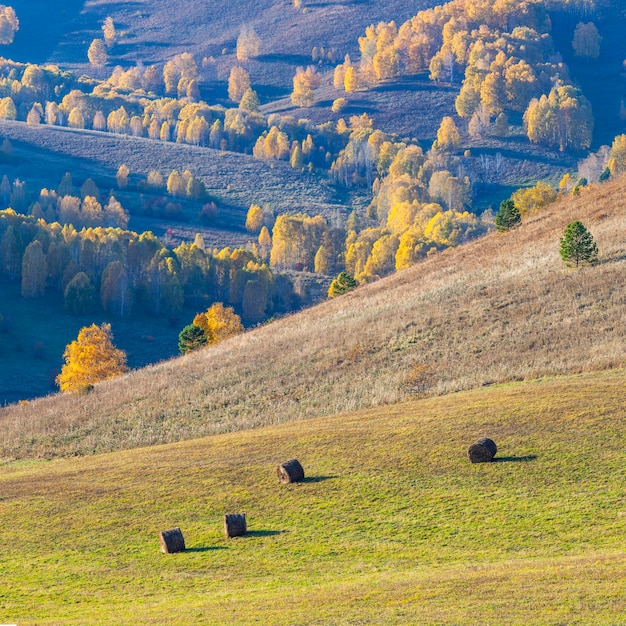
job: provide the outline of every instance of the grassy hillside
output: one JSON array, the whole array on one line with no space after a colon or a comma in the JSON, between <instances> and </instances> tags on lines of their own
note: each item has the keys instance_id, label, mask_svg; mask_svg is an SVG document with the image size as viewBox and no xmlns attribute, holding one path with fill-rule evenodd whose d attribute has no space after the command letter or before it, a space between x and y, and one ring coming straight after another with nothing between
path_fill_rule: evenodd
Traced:
<instances>
[{"instance_id":1,"label":"grassy hillside","mask_svg":"<svg viewBox=\"0 0 626 626\"><path fill-rule=\"evenodd\" d=\"M77 459L0 466L0 522L3 528L0 563L3 574L0 609L4 620L24 624L313 624L623 624L626 610L624 541L626 516L623 499L626 414L623 399L624 370L488 388L351 414L219 436L174 445ZM471 466L466 457L468 444L487 434L499 444L498 463ZM308 480L296 485L277 485L275 464L295 456L303 463ZM158 531L181 526L189 551L167 556L158 553ZM251 533L243 539L223 539L222 515L228 512L246 512Z\"/></svg>"},{"instance_id":2,"label":"grassy hillside","mask_svg":"<svg viewBox=\"0 0 626 626\"><path fill-rule=\"evenodd\" d=\"M144 181L149 171L154 170L161 172L165 179L174 168L182 171L188 169L204 182L210 195L216 199L226 214L221 223L222 227L243 231L248 207L253 203L261 205L268 203L276 213L305 211L311 214L322 214L329 218L338 213L345 218L353 202L361 207L365 202L361 194L351 194L344 189L330 185L322 176L304 175L283 161L262 161L247 155L169 142L155 142L149 139L49 126L30 127L23 123L1 120L0 125L0 136L10 140L14 148L14 161L0 166L1 173L29 181L29 186L56 187L66 171L70 171L80 184L88 177L93 177L102 189L115 188L115 175L120 165L125 163L131 172L131 181Z\"/></svg>"},{"instance_id":3,"label":"grassy hillside","mask_svg":"<svg viewBox=\"0 0 626 626\"><path fill-rule=\"evenodd\" d=\"M3 409L0 418L3 434L2 457L48 456L94 452L152 444L391 403L412 395L444 394L499 382L623 366L626 361L626 293L623 287L626 262L626 220L623 207L626 177L583 191L579 197L569 196L528 220L515 232L493 235L431 257L408 270L301 313L280 320L213 347L97 386L88 397L57 396ZM559 256L559 240L567 223L582 218L599 244L600 264L577 270L566 268Z\"/></svg>"}]
</instances>

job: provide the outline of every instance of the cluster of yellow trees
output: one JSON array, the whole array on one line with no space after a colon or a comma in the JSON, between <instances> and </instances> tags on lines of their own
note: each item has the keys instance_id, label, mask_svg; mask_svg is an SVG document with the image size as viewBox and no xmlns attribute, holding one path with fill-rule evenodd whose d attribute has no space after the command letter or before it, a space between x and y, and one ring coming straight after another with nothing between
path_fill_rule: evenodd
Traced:
<instances>
[{"instance_id":1,"label":"cluster of yellow trees","mask_svg":"<svg viewBox=\"0 0 626 626\"><path fill-rule=\"evenodd\" d=\"M432 79L456 82L462 77L462 85L456 101L456 109L460 116L470 119L471 135L479 134L500 116L498 132L507 129L504 116L506 110L525 112L525 124L531 141L565 149L583 149L589 147L593 125L593 119L589 103L580 91L569 84L568 69L561 61L555 60L553 42L549 34L551 26L544 1L536 0L520 2L505 0L453 0L442 5L421 12L398 28L394 22L371 25L359 40L361 59L355 66L349 57L335 69L334 85L349 92L381 81L428 70ZM600 38L594 23L579 23L574 35L573 46L577 55L595 59L598 55ZM559 127L558 136L546 130Z\"/></svg>"},{"instance_id":2,"label":"cluster of yellow trees","mask_svg":"<svg viewBox=\"0 0 626 626\"><path fill-rule=\"evenodd\" d=\"M590 103L583 95L581 90L571 85L553 87L548 96L543 95L538 99L532 99L524 115L524 123L530 140L534 142L557 148L563 151L568 149L579 150L589 148L592 138L594 122Z\"/></svg>"},{"instance_id":3,"label":"cluster of yellow trees","mask_svg":"<svg viewBox=\"0 0 626 626\"><path fill-rule=\"evenodd\" d=\"M241 152L254 152L260 158L289 160L295 168L329 167L347 139L346 126L341 127L331 122L316 124L288 115L272 114L266 117L258 112L259 99L251 87L248 71L240 66L232 67L228 81L229 96L239 106L227 109L201 102L197 83L210 72L204 66L214 66L205 59L199 66L190 53L182 53L167 63L162 71L155 67L114 68L109 78L97 84L89 94L75 75L52 66L27 65L0 59L0 119L25 120L32 126L40 124L67 126L78 129L88 128L115 133ZM312 92L319 83L319 77L313 68L296 72L295 101L304 106L309 102Z\"/></svg>"},{"instance_id":4,"label":"cluster of yellow trees","mask_svg":"<svg viewBox=\"0 0 626 626\"><path fill-rule=\"evenodd\" d=\"M74 186L71 174L66 172L56 190L43 188L35 196L23 180L15 179L12 184L6 175L0 180L0 208L12 208L18 212L29 214L38 219L42 219L49 223L57 221L63 224L73 224L76 228L101 226L126 228L129 221L129 214L111 191L104 199L97 185L90 177L79 187ZM156 170L151 170L145 180L139 182L136 188L145 193L141 206L135 207L145 214L161 215L173 218L184 218L182 205L175 201L184 199L194 202L203 203L198 216L214 217L216 213L216 206L210 202L203 182L187 169L181 173L177 170L172 170L165 180L162 174ZM116 177L118 190L123 191L128 189L130 172L127 166L120 165ZM155 195L165 193L169 196Z\"/></svg>"},{"instance_id":5,"label":"cluster of yellow trees","mask_svg":"<svg viewBox=\"0 0 626 626\"><path fill-rule=\"evenodd\" d=\"M459 244L488 230L492 225L467 210L471 203L471 184L467 177L455 175L456 160L437 149L425 155L420 147L396 142L390 136L375 130L363 118L354 120L354 127L348 147L338 160L342 165L342 175L351 178L377 175L373 185L375 196L367 212L370 227L360 228L356 216L351 216L344 230L333 227L322 216L280 215L272 226L261 207L253 205L248 212L247 226L250 231L259 233L258 250L269 250L270 266L278 268L302 269L328 275L344 270L361 283L376 279L400 269L404 269L431 252ZM444 147L449 133L444 126L439 143ZM337 161L333 167L337 171Z\"/></svg>"},{"instance_id":6,"label":"cluster of yellow trees","mask_svg":"<svg viewBox=\"0 0 626 626\"><path fill-rule=\"evenodd\" d=\"M95 384L118 377L128 372L126 352L115 347L110 323L104 323L99 326L95 324L81 328L76 339L66 346L63 357L65 361L60 373L56 378L56 382L64 393L85 393L91 391ZM192 324L184 328L179 337L179 347L183 354L203 346L218 343L242 332L244 328L239 317L232 307L225 307L221 302L217 302L195 317Z\"/></svg>"},{"instance_id":7,"label":"cluster of yellow trees","mask_svg":"<svg viewBox=\"0 0 626 626\"><path fill-rule=\"evenodd\" d=\"M288 279L274 274L253 252L241 249L207 250L200 236L192 243L183 243L171 251L150 232L139 234L117 228L83 228L79 230L70 225L50 224L8 209L0 212L0 271L11 280L21 281L23 297L40 298L47 292L62 295L67 312L82 315L100 306L113 316L126 317L137 311L159 316L177 316L185 304L196 307L203 302L221 301L236 307L247 322L256 323L275 312L285 312L302 304Z\"/></svg>"},{"instance_id":8,"label":"cluster of yellow trees","mask_svg":"<svg viewBox=\"0 0 626 626\"><path fill-rule=\"evenodd\" d=\"M377 192L370 206L369 216L377 220L377 225L360 231L350 230L346 238L345 269L359 282L366 282L410 266L429 253L459 244L485 232L492 226L466 209L471 203L471 186L468 178L456 176L447 169L433 169L441 165L426 157L418 146L407 146L400 148L388 167L388 172L375 186Z\"/></svg>"},{"instance_id":9,"label":"cluster of yellow trees","mask_svg":"<svg viewBox=\"0 0 626 626\"><path fill-rule=\"evenodd\" d=\"M484 219L464 209L470 202L471 187L468 180L441 169L433 169L442 163L436 152L425 156L419 147L399 144L394 147L395 154L389 163L378 166L387 173L373 185L376 192L367 215L378 224L360 229L354 213L349 219L344 230L332 228L322 216L282 215L277 218L270 235L266 213L258 206L251 207L248 216L249 230L261 233L258 241L270 246L270 265L279 268L302 269L328 275L341 274L328 293L332 296L344 293L356 284L372 281L398 270L406 268L433 252L458 245L493 228L491 216ZM528 215L554 202L560 193L577 193L587 182L566 174L560 182L559 191L547 183L540 182L529 188L521 188L512 194L511 200L521 216ZM599 179L626 172L626 135L618 135L604 157L605 174ZM371 155L375 162L382 156L372 149Z\"/></svg>"},{"instance_id":10,"label":"cluster of yellow trees","mask_svg":"<svg viewBox=\"0 0 626 626\"><path fill-rule=\"evenodd\" d=\"M66 172L56 191L45 188L40 190L34 201L24 181L16 179L11 183L5 174L0 181L0 208L13 207L17 212L28 213L37 219L42 219L50 223L57 221L63 224L72 224L77 227L106 226L125 228L129 220L129 214L112 194L104 202L96 183L88 177L80 188L74 187L71 175Z\"/></svg>"},{"instance_id":11,"label":"cluster of yellow trees","mask_svg":"<svg viewBox=\"0 0 626 626\"><path fill-rule=\"evenodd\" d=\"M225 307L220 301L212 305L204 312L196 315L192 323L184 328L179 335L179 351L184 354L204 346L218 343L244 331L241 320L232 307Z\"/></svg>"},{"instance_id":12,"label":"cluster of yellow trees","mask_svg":"<svg viewBox=\"0 0 626 626\"><path fill-rule=\"evenodd\" d=\"M492 218L485 219L470 212L466 209L471 203L471 186L468 178L453 174L456 159L436 149L425 155L419 146L397 143L362 120L354 120L353 143L358 139L363 144L359 150L367 154L373 170L379 174L374 184L375 195L368 211L368 218L375 221L376 225L360 229L355 215L351 216L344 230L332 227L322 216L282 215L275 219L260 207L253 204L248 213L247 226L251 232L259 233L258 249L269 250L270 266L278 268L302 269L328 275L343 271L360 283L371 281L411 265L432 252L460 244L493 228ZM510 198L523 217L555 201L559 194L551 185L540 182L532 187L519 189ZM613 175L626 171L626 135L619 135L606 155L603 167ZM578 181L566 174L559 185L562 192L575 193L586 181ZM344 293L345 285L340 281L332 293ZM453 134L449 129L443 135ZM443 136L437 142L444 144ZM447 164L451 170L441 168Z\"/></svg>"}]
</instances>

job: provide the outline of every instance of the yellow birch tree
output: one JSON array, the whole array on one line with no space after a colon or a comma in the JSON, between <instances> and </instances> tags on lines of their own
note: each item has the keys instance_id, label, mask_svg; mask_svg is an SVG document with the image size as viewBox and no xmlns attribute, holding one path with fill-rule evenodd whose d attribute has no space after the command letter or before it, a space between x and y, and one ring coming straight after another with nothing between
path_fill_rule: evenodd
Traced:
<instances>
[{"instance_id":1,"label":"yellow birch tree","mask_svg":"<svg viewBox=\"0 0 626 626\"><path fill-rule=\"evenodd\" d=\"M217 343L237 334L244 330L240 317L235 313L233 307L225 307L220 301L212 305L205 313L197 314L193 321L193 324L202 328L206 335L208 344L212 344Z\"/></svg>"},{"instance_id":2,"label":"yellow birch tree","mask_svg":"<svg viewBox=\"0 0 626 626\"><path fill-rule=\"evenodd\" d=\"M80 329L76 340L71 342L66 348L64 354L65 363L62 367L61 373L57 376L56 381L62 392L81 392L98 382L120 376L128 371L125 352L116 348L113 344L110 324L104 323L100 326L94 324Z\"/></svg>"}]
</instances>

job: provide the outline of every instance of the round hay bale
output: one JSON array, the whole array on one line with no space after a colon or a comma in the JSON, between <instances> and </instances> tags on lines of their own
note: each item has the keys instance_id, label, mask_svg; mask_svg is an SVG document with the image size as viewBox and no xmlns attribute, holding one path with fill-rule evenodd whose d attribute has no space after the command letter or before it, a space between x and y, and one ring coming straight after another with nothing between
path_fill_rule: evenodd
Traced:
<instances>
[{"instance_id":1,"label":"round hay bale","mask_svg":"<svg viewBox=\"0 0 626 626\"><path fill-rule=\"evenodd\" d=\"M185 544L183 535L179 527L174 528L174 529L163 531L159 534L161 550L164 554L180 552L185 551Z\"/></svg>"},{"instance_id":2,"label":"round hay bale","mask_svg":"<svg viewBox=\"0 0 626 626\"><path fill-rule=\"evenodd\" d=\"M291 483L300 481L304 479L304 471L300 462L296 459L292 459L279 465L276 470L278 478L281 483Z\"/></svg>"},{"instance_id":3,"label":"round hay bale","mask_svg":"<svg viewBox=\"0 0 626 626\"><path fill-rule=\"evenodd\" d=\"M473 463L491 462L493 459L497 451L497 447L494 441L488 438L482 438L470 446L468 452L469 460Z\"/></svg>"},{"instance_id":4,"label":"round hay bale","mask_svg":"<svg viewBox=\"0 0 626 626\"><path fill-rule=\"evenodd\" d=\"M224 529L226 537L234 537L243 536L247 533L246 517L245 513L243 514L226 514L224 517Z\"/></svg>"}]
</instances>

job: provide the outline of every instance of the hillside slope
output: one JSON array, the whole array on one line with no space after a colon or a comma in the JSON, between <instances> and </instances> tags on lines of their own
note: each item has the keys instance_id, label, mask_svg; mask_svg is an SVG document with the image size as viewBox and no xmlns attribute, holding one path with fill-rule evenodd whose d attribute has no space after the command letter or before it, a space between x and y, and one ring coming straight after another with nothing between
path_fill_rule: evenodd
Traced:
<instances>
[{"instance_id":1,"label":"hillside slope","mask_svg":"<svg viewBox=\"0 0 626 626\"><path fill-rule=\"evenodd\" d=\"M208 193L228 209L230 224L242 232L250 203L269 204L276 213L305 211L313 215L320 214L330 217L337 211L346 216L353 199L362 207L366 200L332 185L321 176L301 174L284 161L263 161L248 155L171 142L155 142L149 139L87 130L79 130L45 125L31 127L23 123L0 120L0 136L9 139L14 146L15 165L3 164L0 172L26 180L31 188L57 186L65 172L70 171L78 182L92 176L102 189L115 188L115 175L120 165L124 164L130 169L132 182L144 181L151 170L159 171L166 178L173 169L181 171L188 169L205 183Z\"/></svg>"},{"instance_id":2,"label":"hillside slope","mask_svg":"<svg viewBox=\"0 0 626 626\"><path fill-rule=\"evenodd\" d=\"M4 620L21 624L194 624L353 625L358 624L615 625L624 623L626 571L624 548L626 513L624 501L626 420L622 370L488 388L367 411L225 435L173 445L85 458L0 466L1 587L0 608ZM484 434L494 438L499 448L495 463L471 466L466 455L468 444ZM277 485L276 464L294 456L302 462L308 479L298 485ZM179 525L189 550L165 557L158 551L158 532ZM223 514L246 511L250 533L245 537L226 541L222 532Z\"/></svg>"},{"instance_id":3,"label":"hillside slope","mask_svg":"<svg viewBox=\"0 0 626 626\"><path fill-rule=\"evenodd\" d=\"M72 0L60 5L39 0L14 0L12 4L20 20L20 27L13 45L7 49L7 54L19 60L33 62L52 62L65 66L85 66L87 62L87 49L93 39L102 36L101 25L106 16L112 17L119 35L119 42L110 52L110 65L124 65L164 63L178 53L189 52L200 57L213 56L218 59L222 78L235 59L234 53L237 38L244 25L254 28L262 42L259 59L253 63L253 72L259 84L290 88L295 66L310 63L312 47L334 48L341 56L358 52L358 38L369 24L393 19L401 23L422 9L438 3L432 0L415 0L409 3L396 0L385 2L379 0L351 1L324 0L313 2L302 1L302 9L296 9L291 0L265 0L245 3L222 0L207 2L203 0L136 0L129 2L114 0Z\"/></svg>"},{"instance_id":4,"label":"hillside slope","mask_svg":"<svg viewBox=\"0 0 626 626\"><path fill-rule=\"evenodd\" d=\"M623 200L626 190L626 176L604 185L585 189L579 197L567 197L527 221L519 230L506 234L497 233L430 258L405 271L308 310L280 320L213 347L100 384L88 396L56 396L6 408L0 414L0 425L4 434L1 457L48 456L85 453L140 446L396 402L409 396L443 394L493 383L623 366L626 362L626 217ZM559 256L559 239L567 222L582 218L598 242L601 260L597 267L566 269Z\"/></svg>"}]
</instances>

